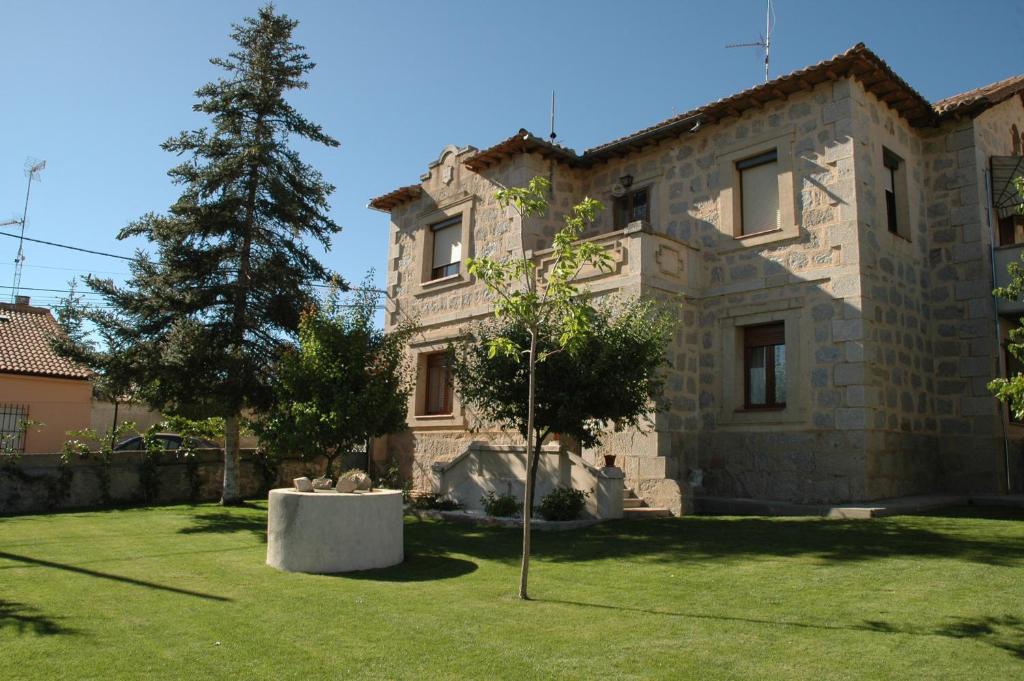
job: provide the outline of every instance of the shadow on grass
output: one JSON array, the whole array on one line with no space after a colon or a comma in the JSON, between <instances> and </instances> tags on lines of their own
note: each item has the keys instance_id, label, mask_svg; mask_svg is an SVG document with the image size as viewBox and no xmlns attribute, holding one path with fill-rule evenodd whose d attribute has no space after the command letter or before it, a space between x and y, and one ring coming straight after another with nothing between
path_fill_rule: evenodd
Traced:
<instances>
[{"instance_id":1,"label":"shadow on grass","mask_svg":"<svg viewBox=\"0 0 1024 681\"><path fill-rule=\"evenodd\" d=\"M921 527L921 518L892 518L863 521L846 521L821 519L785 520L758 517L742 518L692 517L677 519L610 522L577 531L553 533L533 532L534 557L555 562L619 559L672 563L717 561L763 557L814 557L828 562L845 563L897 557L930 558L952 558L993 565L1010 566L1024 565L1024 530L1017 536L985 532L984 527L966 527L963 520L953 517L946 521L937 517L929 528ZM409 521L405 540L414 552L438 553L438 549L481 559L509 562L518 561L520 547L519 530L476 526L466 526L426 521Z\"/></svg>"},{"instance_id":2,"label":"shadow on grass","mask_svg":"<svg viewBox=\"0 0 1024 681\"><path fill-rule=\"evenodd\" d=\"M56 569L69 572L102 579L110 580L142 587L211 600L229 602L233 599L216 595L170 586L148 581L89 569L69 564L39 559L21 555L4 552L0 552L0 559L22 563L26 565Z\"/></svg>"},{"instance_id":3,"label":"shadow on grass","mask_svg":"<svg viewBox=\"0 0 1024 681\"><path fill-rule=\"evenodd\" d=\"M438 554L407 554L403 563L392 567L331 575L339 578L369 581L394 582L422 582L456 578L472 573L478 569L478 565L472 561Z\"/></svg>"},{"instance_id":4,"label":"shadow on grass","mask_svg":"<svg viewBox=\"0 0 1024 681\"><path fill-rule=\"evenodd\" d=\"M181 534L202 534L206 533L221 534L241 532L250 532L256 535L264 544L267 540L267 522L264 508L259 510L264 511L257 516L247 514L245 515L224 511L196 515L193 519L193 524L177 531Z\"/></svg>"},{"instance_id":5,"label":"shadow on grass","mask_svg":"<svg viewBox=\"0 0 1024 681\"><path fill-rule=\"evenodd\" d=\"M29 633L44 636L76 634L76 631L60 624L58 619L41 613L35 607L12 601L0 599L0 630L13 629L20 634Z\"/></svg>"}]
</instances>

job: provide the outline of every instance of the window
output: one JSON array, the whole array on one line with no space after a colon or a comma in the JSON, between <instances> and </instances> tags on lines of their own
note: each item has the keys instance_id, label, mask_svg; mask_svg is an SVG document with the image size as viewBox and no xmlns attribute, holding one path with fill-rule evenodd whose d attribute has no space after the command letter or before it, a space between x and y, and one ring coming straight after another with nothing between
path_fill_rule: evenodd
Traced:
<instances>
[{"instance_id":1,"label":"window","mask_svg":"<svg viewBox=\"0 0 1024 681\"><path fill-rule=\"evenodd\" d=\"M888 231L894 234L900 234L899 225L898 195L897 190L899 185L897 179L901 169L902 159L887 149L883 148L883 164L886 172L884 178L887 223Z\"/></svg>"},{"instance_id":2,"label":"window","mask_svg":"<svg viewBox=\"0 0 1024 681\"><path fill-rule=\"evenodd\" d=\"M650 222L649 192L648 188L641 188L614 199L614 229L624 229L629 223L640 220Z\"/></svg>"},{"instance_id":3,"label":"window","mask_svg":"<svg viewBox=\"0 0 1024 681\"><path fill-rule=\"evenodd\" d=\"M25 422L28 418L28 406L11 404L0 404L0 452L9 453L23 453L25 448Z\"/></svg>"},{"instance_id":4,"label":"window","mask_svg":"<svg viewBox=\"0 0 1024 681\"><path fill-rule=\"evenodd\" d=\"M777 149L772 150L735 162L739 177L740 207L740 235L746 235L773 230L781 227L779 200Z\"/></svg>"},{"instance_id":5,"label":"window","mask_svg":"<svg viewBox=\"0 0 1024 681\"><path fill-rule=\"evenodd\" d=\"M432 242L432 262L430 280L438 279L458 274L462 251L462 216L458 215L431 226Z\"/></svg>"},{"instance_id":6,"label":"window","mask_svg":"<svg viewBox=\"0 0 1024 681\"><path fill-rule=\"evenodd\" d=\"M1004 354L1005 358L1006 378L1012 378L1019 374L1024 373L1024 365L1009 349L1008 342L1003 345ZM1024 422L1016 418L1012 406L1008 404L1007 406L1009 422L1024 425ZM1014 320L1003 320L1012 325Z\"/></svg>"},{"instance_id":7,"label":"window","mask_svg":"<svg viewBox=\"0 0 1024 681\"><path fill-rule=\"evenodd\" d=\"M429 354L426 359L426 373L424 414L429 415L444 415L451 414L453 410L453 395L451 371L447 352Z\"/></svg>"},{"instance_id":8,"label":"window","mask_svg":"<svg viewBox=\"0 0 1024 681\"><path fill-rule=\"evenodd\" d=\"M768 324L743 328L745 387L745 408L751 409L764 408L784 408L786 403L786 368L784 330L784 322Z\"/></svg>"},{"instance_id":9,"label":"window","mask_svg":"<svg viewBox=\"0 0 1024 681\"><path fill-rule=\"evenodd\" d=\"M999 228L999 245L1004 246L1012 245L1020 243L1024 243L1024 216L1017 214L999 218L998 224Z\"/></svg>"}]
</instances>

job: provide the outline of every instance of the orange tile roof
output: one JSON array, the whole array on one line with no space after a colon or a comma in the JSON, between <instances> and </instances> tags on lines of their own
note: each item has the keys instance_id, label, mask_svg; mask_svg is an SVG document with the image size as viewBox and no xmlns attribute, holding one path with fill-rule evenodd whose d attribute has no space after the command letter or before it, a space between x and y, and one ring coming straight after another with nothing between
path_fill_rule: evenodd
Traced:
<instances>
[{"instance_id":1,"label":"orange tile roof","mask_svg":"<svg viewBox=\"0 0 1024 681\"><path fill-rule=\"evenodd\" d=\"M50 348L48 339L54 335L61 333L60 327L48 309L21 304L0 303L0 373L26 374L75 379L88 379L93 375L90 370L55 354Z\"/></svg>"},{"instance_id":2,"label":"orange tile roof","mask_svg":"<svg viewBox=\"0 0 1024 681\"><path fill-rule=\"evenodd\" d=\"M1024 75L1014 77L942 100L933 105L890 68L887 63L862 43L858 44L831 58L722 99L710 103L612 141L590 148L579 155L572 149L548 142L522 129L515 135L469 157L463 163L472 170L479 171L512 155L535 152L574 167L586 167L634 152L658 141L680 135L690 130L698 122L704 126L790 96L824 82L848 77L856 80L915 127L933 126L952 116L976 113L1007 98L1017 92L1024 92ZM416 185L399 189L372 200L369 207L386 211L420 194Z\"/></svg>"},{"instance_id":3,"label":"orange tile roof","mask_svg":"<svg viewBox=\"0 0 1024 681\"><path fill-rule=\"evenodd\" d=\"M1017 75L940 100L934 104L935 111L944 117L955 115L973 113L997 104L1020 92L1024 92L1024 75Z\"/></svg>"}]
</instances>

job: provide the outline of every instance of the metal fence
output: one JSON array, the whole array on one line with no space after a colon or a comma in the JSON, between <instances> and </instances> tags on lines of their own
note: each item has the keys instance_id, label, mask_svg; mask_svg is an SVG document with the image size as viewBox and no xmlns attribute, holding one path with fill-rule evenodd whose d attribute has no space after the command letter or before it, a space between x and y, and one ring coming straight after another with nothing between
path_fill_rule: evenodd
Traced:
<instances>
[{"instance_id":1,"label":"metal fence","mask_svg":"<svg viewBox=\"0 0 1024 681\"><path fill-rule=\"evenodd\" d=\"M9 453L23 453L25 448L26 421L29 417L28 405L0 404L0 452Z\"/></svg>"}]
</instances>

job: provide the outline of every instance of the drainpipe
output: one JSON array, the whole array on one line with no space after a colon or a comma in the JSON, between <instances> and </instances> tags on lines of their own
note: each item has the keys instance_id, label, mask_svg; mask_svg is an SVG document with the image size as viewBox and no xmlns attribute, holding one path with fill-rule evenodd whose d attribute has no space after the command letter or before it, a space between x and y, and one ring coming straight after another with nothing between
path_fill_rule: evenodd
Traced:
<instances>
[{"instance_id":1,"label":"drainpipe","mask_svg":"<svg viewBox=\"0 0 1024 681\"><path fill-rule=\"evenodd\" d=\"M994 231L991 216L991 207L994 203L990 173L989 168L985 168L983 172L987 201L985 208L986 218L986 223L990 233L990 251L991 279L992 289L996 288L996 261L995 252L997 236ZM1004 470L1007 495L1012 492L1009 445L1007 426L1007 419L1000 405L999 416L1002 434L1004 455ZM1000 376L1006 375L1006 367L1001 338L1001 324L998 299L993 294L994 310L995 340L996 352Z\"/></svg>"}]
</instances>

